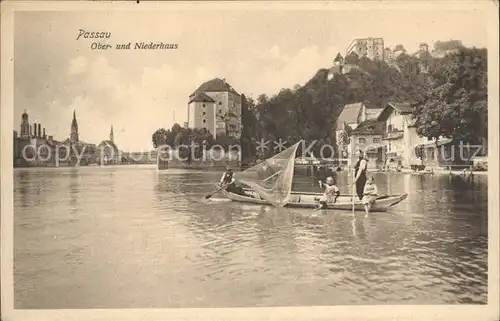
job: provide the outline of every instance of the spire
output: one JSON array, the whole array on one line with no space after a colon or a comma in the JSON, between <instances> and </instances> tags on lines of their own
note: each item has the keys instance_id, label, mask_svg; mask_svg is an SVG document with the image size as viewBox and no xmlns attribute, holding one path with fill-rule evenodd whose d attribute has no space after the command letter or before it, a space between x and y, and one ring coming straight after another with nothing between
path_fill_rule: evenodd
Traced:
<instances>
[{"instance_id":1,"label":"spire","mask_svg":"<svg viewBox=\"0 0 500 321\"><path fill-rule=\"evenodd\" d=\"M110 141L114 143L114 136L113 129L113 125L111 125L110 134Z\"/></svg>"},{"instance_id":2,"label":"spire","mask_svg":"<svg viewBox=\"0 0 500 321\"><path fill-rule=\"evenodd\" d=\"M74 110L73 114L73 118L71 123L71 127L70 140L74 142L78 142L79 140L78 126L76 118L76 111Z\"/></svg>"}]
</instances>

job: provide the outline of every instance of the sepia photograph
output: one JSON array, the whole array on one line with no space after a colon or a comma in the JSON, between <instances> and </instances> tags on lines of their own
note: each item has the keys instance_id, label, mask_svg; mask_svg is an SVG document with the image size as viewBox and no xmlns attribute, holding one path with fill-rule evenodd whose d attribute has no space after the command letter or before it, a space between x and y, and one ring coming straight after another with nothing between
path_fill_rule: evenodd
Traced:
<instances>
[{"instance_id":1,"label":"sepia photograph","mask_svg":"<svg viewBox=\"0 0 500 321\"><path fill-rule=\"evenodd\" d=\"M89 3L2 1L1 156L2 320L147 319L246 320L387 319L494 320L500 319L498 287L498 27L498 2L491 1L287 2L143 2Z\"/></svg>"}]
</instances>

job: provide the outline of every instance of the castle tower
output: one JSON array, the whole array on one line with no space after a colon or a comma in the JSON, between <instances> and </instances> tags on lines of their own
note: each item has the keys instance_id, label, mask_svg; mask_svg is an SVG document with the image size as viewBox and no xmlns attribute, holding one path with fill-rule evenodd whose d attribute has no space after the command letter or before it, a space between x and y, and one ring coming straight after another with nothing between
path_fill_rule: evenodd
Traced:
<instances>
[{"instance_id":1,"label":"castle tower","mask_svg":"<svg viewBox=\"0 0 500 321\"><path fill-rule=\"evenodd\" d=\"M114 143L114 136L113 129L113 125L111 125L110 134L109 140Z\"/></svg>"},{"instance_id":2,"label":"castle tower","mask_svg":"<svg viewBox=\"0 0 500 321\"><path fill-rule=\"evenodd\" d=\"M29 139L31 135L30 133L30 129L29 118L27 113L26 110L25 110L22 115L22 118L20 132L20 137L25 139Z\"/></svg>"},{"instance_id":3,"label":"castle tower","mask_svg":"<svg viewBox=\"0 0 500 321\"><path fill-rule=\"evenodd\" d=\"M74 142L78 142L79 140L78 126L76 118L76 113L74 110L73 117L71 124L71 128L70 141Z\"/></svg>"}]
</instances>

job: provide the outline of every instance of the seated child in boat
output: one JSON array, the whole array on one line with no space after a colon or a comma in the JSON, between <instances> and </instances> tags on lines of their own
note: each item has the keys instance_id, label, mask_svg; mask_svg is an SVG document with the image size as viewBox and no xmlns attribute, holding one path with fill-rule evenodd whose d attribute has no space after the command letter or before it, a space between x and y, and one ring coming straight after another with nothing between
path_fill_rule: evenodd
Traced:
<instances>
[{"instance_id":1,"label":"seated child in boat","mask_svg":"<svg viewBox=\"0 0 500 321\"><path fill-rule=\"evenodd\" d=\"M319 208L324 208L326 207L328 203L335 203L337 199L340 195L340 192L337 186L334 185L334 181L332 177L328 177L326 180L326 184L321 181L319 181L321 187L325 189L324 193L321 197L316 200L318 200L320 204Z\"/></svg>"},{"instance_id":2,"label":"seated child in boat","mask_svg":"<svg viewBox=\"0 0 500 321\"><path fill-rule=\"evenodd\" d=\"M364 206L366 214L367 216L372 206L375 202L378 196L378 192L377 187L374 183L373 177L369 177L366 182L364 188L362 202Z\"/></svg>"}]
</instances>

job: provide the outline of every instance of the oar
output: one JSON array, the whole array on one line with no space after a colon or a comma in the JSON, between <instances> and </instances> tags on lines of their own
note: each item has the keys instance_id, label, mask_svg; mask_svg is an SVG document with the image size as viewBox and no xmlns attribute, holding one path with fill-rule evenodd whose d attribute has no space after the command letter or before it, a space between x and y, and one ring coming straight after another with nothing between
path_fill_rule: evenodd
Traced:
<instances>
[{"instance_id":1,"label":"oar","mask_svg":"<svg viewBox=\"0 0 500 321\"><path fill-rule=\"evenodd\" d=\"M205 196L205 199L209 199L210 198L215 194L225 188L227 184L225 185L223 185L221 186L211 193Z\"/></svg>"}]
</instances>

